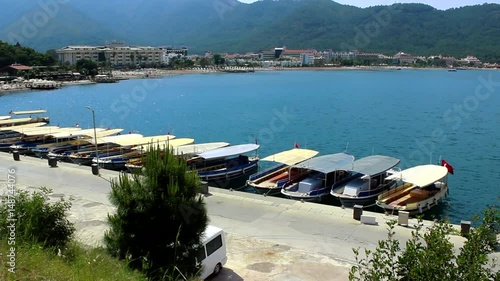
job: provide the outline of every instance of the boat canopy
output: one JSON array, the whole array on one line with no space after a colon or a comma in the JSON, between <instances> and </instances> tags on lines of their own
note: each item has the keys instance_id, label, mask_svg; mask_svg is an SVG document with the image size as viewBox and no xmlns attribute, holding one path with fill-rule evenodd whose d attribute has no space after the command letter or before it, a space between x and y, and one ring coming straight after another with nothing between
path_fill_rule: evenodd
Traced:
<instances>
[{"instance_id":1,"label":"boat canopy","mask_svg":"<svg viewBox=\"0 0 500 281\"><path fill-rule=\"evenodd\" d=\"M243 144L241 145L236 145L207 151L198 155L198 156L207 160L220 158L224 158L232 156L239 155L251 152L256 150L261 146L257 144Z\"/></svg>"},{"instance_id":2,"label":"boat canopy","mask_svg":"<svg viewBox=\"0 0 500 281\"><path fill-rule=\"evenodd\" d=\"M377 175L386 171L390 169L399 164L400 160L392 157L380 155L374 155L365 157L358 160L354 161L352 170L359 173L370 176Z\"/></svg>"},{"instance_id":3,"label":"boat canopy","mask_svg":"<svg viewBox=\"0 0 500 281\"><path fill-rule=\"evenodd\" d=\"M301 162L309 159L315 156L320 152L316 151L307 149L295 148L290 150L285 151L274 154L261 159L261 161L271 161L280 163L285 164L289 166L294 165Z\"/></svg>"},{"instance_id":4,"label":"boat canopy","mask_svg":"<svg viewBox=\"0 0 500 281\"><path fill-rule=\"evenodd\" d=\"M21 123L26 123L31 121L33 119L28 117L26 118L16 118L12 119L0 120L0 125L5 125Z\"/></svg>"},{"instance_id":5,"label":"boat canopy","mask_svg":"<svg viewBox=\"0 0 500 281\"><path fill-rule=\"evenodd\" d=\"M25 111L13 111L9 114L16 115L21 115L36 114L40 114L48 112L45 110L27 110Z\"/></svg>"},{"instance_id":6,"label":"boat canopy","mask_svg":"<svg viewBox=\"0 0 500 281\"><path fill-rule=\"evenodd\" d=\"M344 153L339 153L335 154L332 154L315 157L300 163L291 167L295 168L299 168L312 170L320 172L326 174L333 172L337 170L351 170L353 166L354 156Z\"/></svg>"},{"instance_id":7,"label":"boat canopy","mask_svg":"<svg viewBox=\"0 0 500 281\"><path fill-rule=\"evenodd\" d=\"M39 130L30 130L26 132L23 132L24 135L29 136L43 135L52 136L52 134L58 133L62 133L67 134L71 132L74 132L82 130L81 128L71 127L60 128L56 127L57 128L52 128L52 126L48 126L50 127L40 127Z\"/></svg>"},{"instance_id":8,"label":"boat canopy","mask_svg":"<svg viewBox=\"0 0 500 281\"><path fill-rule=\"evenodd\" d=\"M161 150L166 149L165 148L168 143L170 149L177 147L179 147L185 145L189 145L193 143L194 143L194 139L190 138L180 138L178 139L166 140L159 142L153 142L155 143L147 142L142 144L135 147L134 148L134 149L145 150L143 151L148 151L159 146Z\"/></svg>"},{"instance_id":9,"label":"boat canopy","mask_svg":"<svg viewBox=\"0 0 500 281\"><path fill-rule=\"evenodd\" d=\"M39 127L43 126L47 124L46 122L35 122L37 123L32 123L21 125L12 126L4 127L0 127L0 131L15 131L19 132L19 130L21 130L29 128Z\"/></svg>"},{"instance_id":10,"label":"boat canopy","mask_svg":"<svg viewBox=\"0 0 500 281\"><path fill-rule=\"evenodd\" d=\"M202 153L207 151L216 149L226 147L230 145L230 143L224 142L214 142L210 143L206 143L194 144L179 146L174 149L174 155L194 155Z\"/></svg>"},{"instance_id":11,"label":"boat canopy","mask_svg":"<svg viewBox=\"0 0 500 281\"><path fill-rule=\"evenodd\" d=\"M51 136L55 138L67 138L81 136L88 136L90 137L94 135L94 129L81 129L83 130L75 131L66 131L49 134ZM101 128L96 128L96 132L100 132L105 130Z\"/></svg>"},{"instance_id":12,"label":"boat canopy","mask_svg":"<svg viewBox=\"0 0 500 281\"><path fill-rule=\"evenodd\" d=\"M6 120L11 118L11 116L0 116L0 120Z\"/></svg>"},{"instance_id":13,"label":"boat canopy","mask_svg":"<svg viewBox=\"0 0 500 281\"><path fill-rule=\"evenodd\" d=\"M104 140L108 140L107 142L113 143L117 144L121 146L136 146L144 144L155 143L159 142L160 144L168 140L175 138L175 136L171 135L167 135L149 136L145 137L141 135L141 137L135 138L125 138L105 137L101 138Z\"/></svg>"},{"instance_id":14,"label":"boat canopy","mask_svg":"<svg viewBox=\"0 0 500 281\"><path fill-rule=\"evenodd\" d=\"M430 164L426 165L422 165L413 167L402 171L392 175L385 179L397 179L402 181L411 183L417 186L424 187L429 185L443 178L447 175L448 171L447 167Z\"/></svg>"},{"instance_id":15,"label":"boat canopy","mask_svg":"<svg viewBox=\"0 0 500 281\"><path fill-rule=\"evenodd\" d=\"M97 144L114 143L116 143L122 141L136 139L142 139L143 137L143 135L139 134L123 134L125 135L112 136L108 136L100 138L97 139ZM96 144L95 138L94 140L93 137L90 141L91 143Z\"/></svg>"},{"instance_id":16,"label":"boat canopy","mask_svg":"<svg viewBox=\"0 0 500 281\"><path fill-rule=\"evenodd\" d=\"M106 129L106 130L98 132L96 132L97 137L102 137L111 136L122 132L124 130L122 129ZM92 133L91 137L95 136Z\"/></svg>"},{"instance_id":17,"label":"boat canopy","mask_svg":"<svg viewBox=\"0 0 500 281\"><path fill-rule=\"evenodd\" d=\"M42 122L38 122L36 123L32 123L21 125L14 126L8 127L0 127L0 131L14 131L19 133L23 133L24 131L28 131L37 129L44 128L42 127L48 123ZM58 127L56 126L51 126L54 127Z\"/></svg>"}]
</instances>

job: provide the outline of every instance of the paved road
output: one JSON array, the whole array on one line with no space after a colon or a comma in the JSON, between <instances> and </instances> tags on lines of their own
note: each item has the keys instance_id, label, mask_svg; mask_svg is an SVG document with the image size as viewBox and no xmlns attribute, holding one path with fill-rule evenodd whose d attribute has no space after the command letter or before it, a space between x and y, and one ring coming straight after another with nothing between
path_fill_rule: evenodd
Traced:
<instances>
[{"instance_id":1,"label":"paved road","mask_svg":"<svg viewBox=\"0 0 500 281\"><path fill-rule=\"evenodd\" d=\"M386 222L397 217L376 213L364 212L377 218L378 225L364 225L352 218L352 210L311 203L304 203L281 198L210 188L210 195L205 197L211 223L225 229L228 234L228 243L229 261L222 275L212 280L346 280L350 263L354 261L352 249L357 247L373 249L378 241L387 237ZM2 183L7 180L7 169L15 168L18 188L36 188L46 186L53 189L52 197L56 199L62 196L70 196L74 198L70 219L75 222L77 239L89 245L102 245L102 236L107 227L107 214L114 212L114 208L109 202L110 180L119 176L116 172L101 170L101 177L92 175L90 168L61 162L57 168L49 168L47 161L23 156L19 162L13 161L11 154L0 153L0 186L6 189ZM403 242L411 236L412 228L397 226L395 236ZM462 237L454 236L450 238L459 247L463 242ZM411 220L409 225L414 225L417 221ZM428 227L432 222L424 222Z\"/></svg>"}]
</instances>

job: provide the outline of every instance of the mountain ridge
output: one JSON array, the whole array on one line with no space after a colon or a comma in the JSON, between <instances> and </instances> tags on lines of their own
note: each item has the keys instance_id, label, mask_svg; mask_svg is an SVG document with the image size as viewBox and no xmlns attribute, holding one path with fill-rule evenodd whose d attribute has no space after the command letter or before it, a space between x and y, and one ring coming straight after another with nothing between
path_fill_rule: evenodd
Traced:
<instances>
[{"instance_id":1,"label":"mountain ridge","mask_svg":"<svg viewBox=\"0 0 500 281\"><path fill-rule=\"evenodd\" d=\"M246 4L233 0L186 0L182 1L170 0L127 1L109 0L102 3L96 0L78 1L56 0L45 0L57 5L57 13L39 28L36 36L22 36L22 30L30 20L33 25L37 14L48 14L39 2L0 0L0 4L10 3L8 15L0 17L0 25L6 27L0 31L0 40L15 44L12 34L18 34L22 44L42 51L74 44L101 45L107 40L124 40L127 44L158 46L162 45L187 46L191 53L202 53L207 50L215 52L254 52L284 45L290 48L334 49L340 51L350 49L391 54L401 51L422 55L444 54L455 56L475 55L484 58L500 59L500 51L496 46L500 45L500 4L487 4L440 10L424 4L395 4L388 6L382 5L366 8L344 5L328 0L264 0Z\"/></svg>"}]
</instances>

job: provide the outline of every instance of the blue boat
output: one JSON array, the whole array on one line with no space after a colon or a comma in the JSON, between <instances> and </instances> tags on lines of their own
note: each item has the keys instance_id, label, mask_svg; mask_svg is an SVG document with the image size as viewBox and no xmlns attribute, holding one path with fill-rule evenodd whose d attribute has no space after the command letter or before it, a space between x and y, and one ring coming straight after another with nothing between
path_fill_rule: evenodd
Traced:
<instances>
[{"instance_id":1,"label":"blue boat","mask_svg":"<svg viewBox=\"0 0 500 281\"><path fill-rule=\"evenodd\" d=\"M399 164L400 160L392 157L380 155L373 155L354 161L353 166L347 173L346 181L334 185L331 190L331 195L339 199L342 205L342 206L350 208L356 205L368 206L375 203L378 195L396 185L396 180L386 180L387 177L395 173L396 171L392 169Z\"/></svg>"},{"instance_id":2,"label":"blue boat","mask_svg":"<svg viewBox=\"0 0 500 281\"><path fill-rule=\"evenodd\" d=\"M352 169L354 160L354 156L344 153L337 153L316 157L290 167L289 175L289 179L281 190L282 194L292 199L317 202L329 194L333 184L345 182L347 171Z\"/></svg>"},{"instance_id":3,"label":"blue boat","mask_svg":"<svg viewBox=\"0 0 500 281\"><path fill-rule=\"evenodd\" d=\"M256 144L241 144L207 151L188 161L187 162L192 169L197 171L201 179L202 180L214 185L221 187L226 187L228 181L242 178L256 172L259 158L256 155L251 157L245 154L256 151L260 146Z\"/></svg>"}]
</instances>

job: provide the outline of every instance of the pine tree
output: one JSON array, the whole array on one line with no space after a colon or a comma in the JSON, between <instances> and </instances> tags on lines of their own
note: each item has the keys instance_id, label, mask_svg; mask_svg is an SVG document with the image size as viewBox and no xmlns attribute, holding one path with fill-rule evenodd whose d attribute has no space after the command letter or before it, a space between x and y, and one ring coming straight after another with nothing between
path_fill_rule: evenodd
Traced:
<instances>
[{"instance_id":1,"label":"pine tree","mask_svg":"<svg viewBox=\"0 0 500 281\"><path fill-rule=\"evenodd\" d=\"M153 280L175 280L181 274L188 277L196 276L200 271L200 267L195 258L200 246L200 240L208 222L205 204L202 197L198 193L200 186L200 181L196 173L188 170L184 161L177 159L170 151L164 152L157 147L149 152L146 157L145 169L141 175L121 175L117 181L113 181L110 201L117 207L116 214L108 216L110 229L105 235L105 242L108 249L113 255L121 259L127 259L131 268L143 271Z\"/></svg>"}]
</instances>

